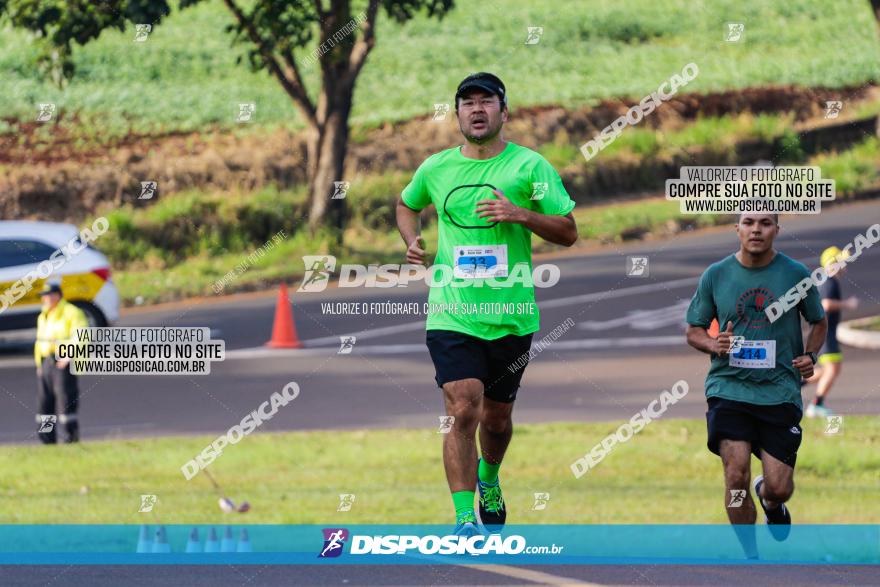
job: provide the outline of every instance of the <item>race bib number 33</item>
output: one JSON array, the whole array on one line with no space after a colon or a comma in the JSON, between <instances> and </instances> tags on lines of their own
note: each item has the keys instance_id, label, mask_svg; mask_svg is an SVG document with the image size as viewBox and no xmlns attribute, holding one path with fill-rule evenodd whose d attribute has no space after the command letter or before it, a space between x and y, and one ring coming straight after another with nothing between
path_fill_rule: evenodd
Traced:
<instances>
[{"instance_id":1,"label":"race bib number 33","mask_svg":"<svg viewBox=\"0 0 880 587\"><path fill-rule=\"evenodd\" d=\"M776 364L776 340L743 340L739 349L729 355L729 365L735 367L758 369L764 369L775 368Z\"/></svg>"},{"instance_id":2,"label":"race bib number 33","mask_svg":"<svg viewBox=\"0 0 880 587\"><path fill-rule=\"evenodd\" d=\"M508 277L507 245L483 245L479 246L453 246L454 269L453 273L454 277L467 279Z\"/></svg>"}]
</instances>

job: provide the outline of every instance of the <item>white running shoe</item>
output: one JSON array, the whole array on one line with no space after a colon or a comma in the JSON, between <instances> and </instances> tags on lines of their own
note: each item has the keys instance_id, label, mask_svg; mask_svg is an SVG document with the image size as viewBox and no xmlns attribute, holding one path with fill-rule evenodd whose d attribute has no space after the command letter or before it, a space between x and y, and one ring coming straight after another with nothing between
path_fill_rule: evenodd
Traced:
<instances>
[{"instance_id":1,"label":"white running shoe","mask_svg":"<svg viewBox=\"0 0 880 587\"><path fill-rule=\"evenodd\" d=\"M824 406L819 406L812 403L808 405L805 414L807 418L815 418L817 417L822 418L827 417L833 415L833 412L828 408Z\"/></svg>"}]
</instances>

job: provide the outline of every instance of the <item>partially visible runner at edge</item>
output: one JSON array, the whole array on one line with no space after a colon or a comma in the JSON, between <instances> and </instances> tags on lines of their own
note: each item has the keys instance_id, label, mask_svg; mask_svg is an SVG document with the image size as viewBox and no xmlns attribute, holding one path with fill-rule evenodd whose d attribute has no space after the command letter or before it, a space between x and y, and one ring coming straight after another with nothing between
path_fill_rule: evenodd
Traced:
<instances>
[{"instance_id":1,"label":"partially visible runner at edge","mask_svg":"<svg viewBox=\"0 0 880 587\"><path fill-rule=\"evenodd\" d=\"M849 254L833 245L824 250L820 257L820 263L828 272L828 279L820 285L819 290L822 300L822 305L828 317L828 330L825 342L820 351L817 365L813 376L803 383L817 383L816 393L812 401L807 407L805 414L808 418L832 416L833 412L824 403L834 383L841 373L843 364L843 353L837 338L837 330L840 320L841 310L856 310L859 302L855 295L843 300L840 279L846 274L845 260L849 258ZM834 267L840 267L837 271L832 273Z\"/></svg>"}]
</instances>

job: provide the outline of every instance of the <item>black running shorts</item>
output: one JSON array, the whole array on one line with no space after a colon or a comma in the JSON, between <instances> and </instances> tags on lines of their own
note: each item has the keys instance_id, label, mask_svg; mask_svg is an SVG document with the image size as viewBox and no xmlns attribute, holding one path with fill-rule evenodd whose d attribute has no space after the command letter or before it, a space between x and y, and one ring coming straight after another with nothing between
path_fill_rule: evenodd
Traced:
<instances>
[{"instance_id":1,"label":"black running shorts","mask_svg":"<svg viewBox=\"0 0 880 587\"><path fill-rule=\"evenodd\" d=\"M802 430L799 424L803 414L797 406L791 403L785 403L774 405L758 405L715 397L709 397L706 415L708 432L708 449L718 455L720 442L724 439L750 442L752 453L759 458L762 449L780 461L794 467L802 436Z\"/></svg>"},{"instance_id":2,"label":"black running shorts","mask_svg":"<svg viewBox=\"0 0 880 587\"><path fill-rule=\"evenodd\" d=\"M525 369L528 364L532 335L509 335L493 340L487 340L459 332L446 330L427 330L426 342L436 371L435 381L441 389L445 383L470 378L479 379L484 385L484 396L499 402L509 403L514 401Z\"/></svg>"}]
</instances>

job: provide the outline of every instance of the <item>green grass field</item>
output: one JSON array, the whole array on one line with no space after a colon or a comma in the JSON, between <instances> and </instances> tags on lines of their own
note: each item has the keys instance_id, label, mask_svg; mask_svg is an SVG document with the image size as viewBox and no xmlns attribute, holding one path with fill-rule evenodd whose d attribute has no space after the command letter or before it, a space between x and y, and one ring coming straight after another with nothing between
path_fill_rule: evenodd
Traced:
<instances>
[{"instance_id":1,"label":"green grass field","mask_svg":"<svg viewBox=\"0 0 880 587\"><path fill-rule=\"evenodd\" d=\"M181 465L214 439L207 436L140 440L88 441L78 446L0 446L0 523L217 523L220 519L237 523L450 523L452 509L441 462L441 437L431 423L421 430L326 431L252 435L226 450L209 468L233 501L249 500L253 509L247 514L221 514L214 491L204 474L186 482L180 471ZM725 523L720 460L705 449L705 422L696 420L661 420L652 423L630 441L615 447L597 467L576 480L568 466L616 428L619 423L561 423L518 426L501 472L511 523ZM796 523L880 523L880 417L846 417L842 434L824 435L824 421L806 420L796 474L796 492L790 503ZM137 514L141 493L159 496L153 514ZM548 508L532 512L533 493L550 492ZM336 512L341 492L356 495L350 512Z\"/></svg>"},{"instance_id":2,"label":"green grass field","mask_svg":"<svg viewBox=\"0 0 880 587\"><path fill-rule=\"evenodd\" d=\"M858 328L863 330L876 331L880 332L880 316L877 316L859 325Z\"/></svg>"},{"instance_id":3,"label":"green grass field","mask_svg":"<svg viewBox=\"0 0 880 587\"><path fill-rule=\"evenodd\" d=\"M700 75L686 90L702 92L768 84L839 87L880 79L878 28L865 0L838 0L832 7L821 0L633 0L624 7L612 0L563 0L547 4L523 0L496 0L485 3L460 2L442 22L421 16L402 27L383 17L378 28L378 44L358 82L352 122L367 126L432 113L434 103L451 101L454 85L467 73L484 68L498 73L507 83L512 107L551 103L578 107L598 98L646 95L692 60L699 65ZM147 43L133 43L133 25L124 32L105 31L98 41L75 51L78 75L63 92L40 78L34 63L35 52L24 33L7 29L0 32L0 67L4 72L4 90L0 95L2 119L34 120L37 102L55 102L70 125L76 112L75 136L86 142L129 133L203 130L211 126L232 129L238 102L256 102L256 125L299 127L299 114L274 80L234 64L245 48L232 48L224 28L232 19L219 0L213 0L183 12L173 11L172 16L154 28ZM729 44L723 40L727 22L745 23L743 41ZM545 27L538 45L524 45L529 25ZM314 92L319 68L306 68L304 76ZM0 123L0 132L15 132L15 124Z\"/></svg>"}]
</instances>

